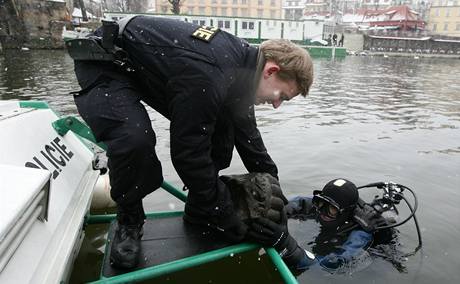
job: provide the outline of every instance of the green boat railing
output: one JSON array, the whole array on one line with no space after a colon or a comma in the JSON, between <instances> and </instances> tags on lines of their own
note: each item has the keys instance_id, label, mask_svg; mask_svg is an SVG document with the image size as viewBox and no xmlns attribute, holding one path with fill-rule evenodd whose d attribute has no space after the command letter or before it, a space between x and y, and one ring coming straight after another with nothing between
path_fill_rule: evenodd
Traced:
<instances>
[{"instance_id":1,"label":"green boat railing","mask_svg":"<svg viewBox=\"0 0 460 284\"><path fill-rule=\"evenodd\" d=\"M248 243L244 243L236 245L230 246L185 258L154 266L107 278L101 277L102 278L91 283L133 283L151 279L208 263L228 257L233 254L243 253L251 250L260 249L260 245ZM71 131L79 136L88 140L105 150L108 149L104 143L97 142L92 132L88 126L73 116L66 116L52 123L55 130L62 136ZM274 248L264 248L272 262L279 272L281 277L285 283L290 284L298 283L296 279ZM85 225L93 224L110 223L116 218L116 214L93 215L89 214L85 219ZM186 203L187 195L164 180L161 187L165 190L180 200ZM168 211L164 212L150 212L146 214L147 218L156 218L180 216L183 215L183 211Z\"/></svg>"}]
</instances>

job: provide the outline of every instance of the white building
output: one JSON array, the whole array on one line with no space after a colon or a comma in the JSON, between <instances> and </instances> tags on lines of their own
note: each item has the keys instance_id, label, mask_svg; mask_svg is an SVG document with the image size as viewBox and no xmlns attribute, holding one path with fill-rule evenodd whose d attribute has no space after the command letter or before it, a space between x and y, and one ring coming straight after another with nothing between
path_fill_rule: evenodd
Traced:
<instances>
[{"instance_id":1,"label":"white building","mask_svg":"<svg viewBox=\"0 0 460 284\"><path fill-rule=\"evenodd\" d=\"M307 0L283 0L282 6L283 14L283 18L285 19L294 20L298 20L302 18L303 17L305 5Z\"/></svg>"}]
</instances>

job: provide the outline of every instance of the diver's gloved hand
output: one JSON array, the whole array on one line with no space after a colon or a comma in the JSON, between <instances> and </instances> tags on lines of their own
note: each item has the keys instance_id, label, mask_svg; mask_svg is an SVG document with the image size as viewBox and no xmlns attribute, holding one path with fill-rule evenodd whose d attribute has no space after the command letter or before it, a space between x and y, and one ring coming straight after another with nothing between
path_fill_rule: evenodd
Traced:
<instances>
[{"instance_id":1,"label":"diver's gloved hand","mask_svg":"<svg viewBox=\"0 0 460 284\"><path fill-rule=\"evenodd\" d=\"M267 218L262 218L264 217L253 219L250 223L248 233L248 237L252 240L265 246L274 247L279 253L286 248L291 247L291 243L296 243L294 239L289 235L287 224L287 218L285 210L281 210L281 219L279 224Z\"/></svg>"},{"instance_id":2,"label":"diver's gloved hand","mask_svg":"<svg viewBox=\"0 0 460 284\"><path fill-rule=\"evenodd\" d=\"M288 233L286 210L281 210L281 220L280 224L274 222L267 218L262 218L254 219L250 225L247 236L251 240L266 246L274 247L283 259L287 266L296 273L302 273L314 261L314 257L311 253L307 255L306 251L301 248L297 243L297 241Z\"/></svg>"},{"instance_id":3,"label":"diver's gloved hand","mask_svg":"<svg viewBox=\"0 0 460 284\"><path fill-rule=\"evenodd\" d=\"M359 225L367 232L371 233L383 226L387 225L386 221L371 205L358 203L354 211L353 220Z\"/></svg>"}]
</instances>

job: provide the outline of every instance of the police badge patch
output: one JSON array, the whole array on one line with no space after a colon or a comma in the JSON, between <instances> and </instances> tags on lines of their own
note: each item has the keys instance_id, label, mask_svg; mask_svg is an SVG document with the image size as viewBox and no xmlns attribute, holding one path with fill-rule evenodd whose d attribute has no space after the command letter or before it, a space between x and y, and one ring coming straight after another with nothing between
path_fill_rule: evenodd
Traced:
<instances>
[{"instance_id":1,"label":"police badge patch","mask_svg":"<svg viewBox=\"0 0 460 284\"><path fill-rule=\"evenodd\" d=\"M215 27L205 26L200 26L199 28L195 30L192 34L192 38L193 37L206 42L210 42L215 35L221 30Z\"/></svg>"}]
</instances>

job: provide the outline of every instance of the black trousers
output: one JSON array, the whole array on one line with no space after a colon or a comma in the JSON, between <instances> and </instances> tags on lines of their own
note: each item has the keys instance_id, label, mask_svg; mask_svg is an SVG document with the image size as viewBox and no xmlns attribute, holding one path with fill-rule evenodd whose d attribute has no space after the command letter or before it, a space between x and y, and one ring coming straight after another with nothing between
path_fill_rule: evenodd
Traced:
<instances>
[{"instance_id":1,"label":"black trousers","mask_svg":"<svg viewBox=\"0 0 460 284\"><path fill-rule=\"evenodd\" d=\"M111 197L118 204L118 213L139 213L142 208L142 199L160 186L163 180L161 164L155 152L156 136L145 108L141 102L142 95L132 78L126 74L117 70L111 63L87 62L75 61L75 68L76 75L82 90L74 99L79 112L84 121L89 125L97 140L105 143L108 147L107 151L111 190Z\"/></svg>"}]
</instances>

